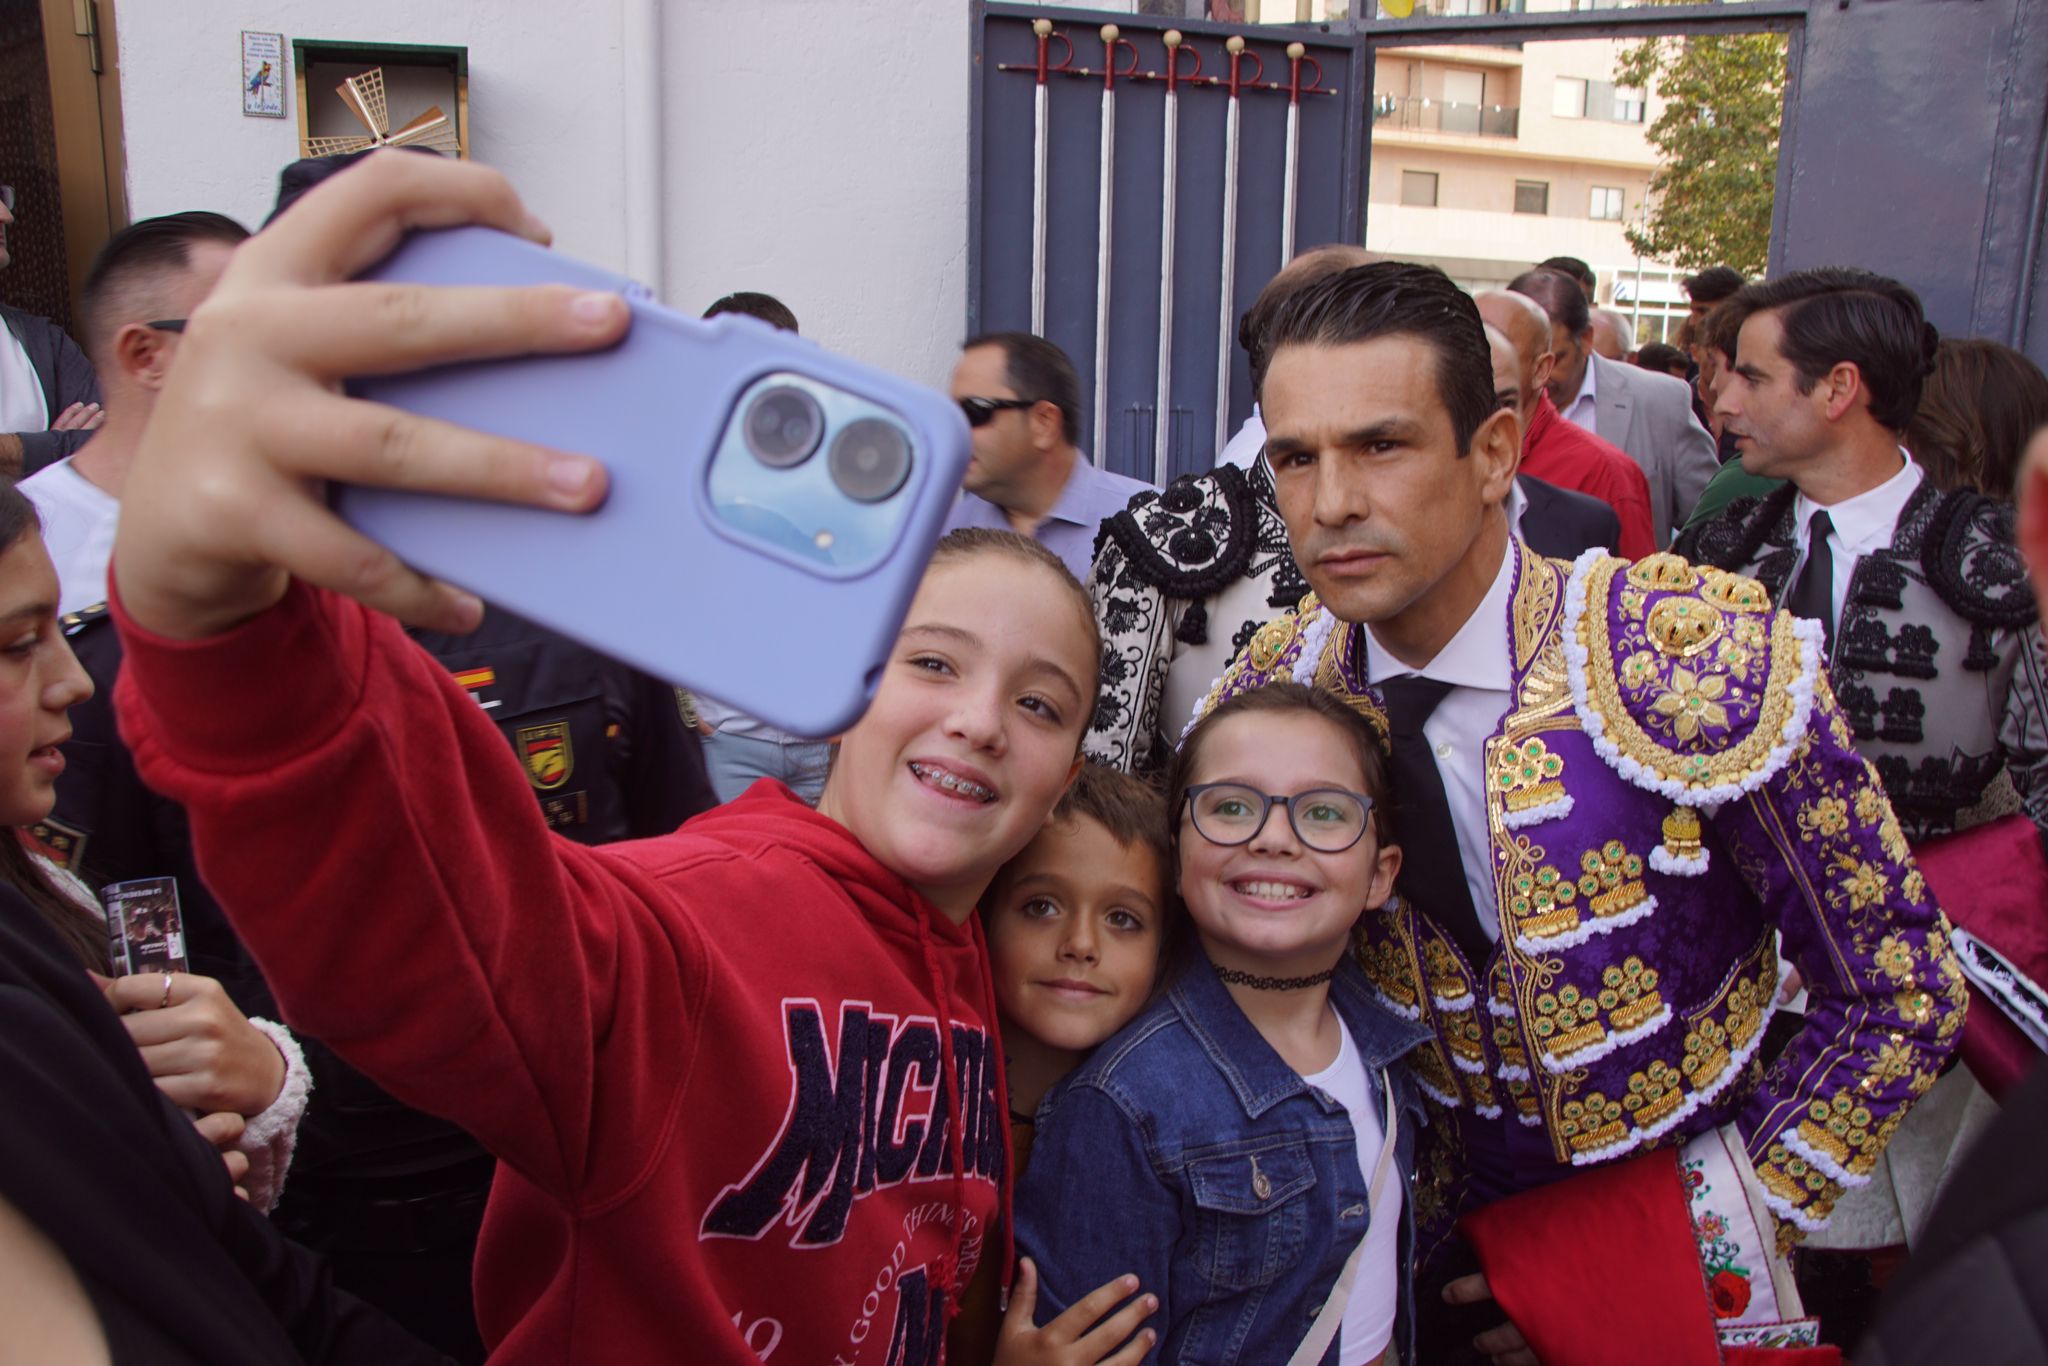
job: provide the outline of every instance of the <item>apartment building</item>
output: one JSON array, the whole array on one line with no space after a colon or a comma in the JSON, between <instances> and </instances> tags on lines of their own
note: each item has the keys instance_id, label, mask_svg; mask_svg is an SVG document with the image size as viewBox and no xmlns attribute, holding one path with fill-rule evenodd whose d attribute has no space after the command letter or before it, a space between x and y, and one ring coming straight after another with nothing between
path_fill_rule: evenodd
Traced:
<instances>
[{"instance_id":1,"label":"apartment building","mask_svg":"<svg viewBox=\"0 0 2048 1366\"><path fill-rule=\"evenodd\" d=\"M1367 244L1379 251L1436 264L1469 288L1502 285L1533 262L1561 254L1590 262L1600 280L1600 301L1643 313L1637 330L1644 341L1661 336L1685 305L1675 271L1665 263L1639 259L1623 233L1627 223L1641 221L1656 156L1643 135L1656 101L1614 80L1619 45L1611 41L1568 41L1509 47L1421 47L1384 50L1376 61Z\"/></svg>"},{"instance_id":2,"label":"apartment building","mask_svg":"<svg viewBox=\"0 0 2048 1366\"><path fill-rule=\"evenodd\" d=\"M1678 270L1667 263L1639 258L1624 238L1625 225L1643 220L1649 180L1658 160L1643 134L1659 110L1655 96L1617 83L1615 69L1622 43L1595 40L1542 42L1515 46L1470 45L1384 48L1376 54L1367 246L1388 254L1438 265L1469 289L1502 285L1533 263L1555 255L1572 255L1591 263L1600 281L1599 300L1637 317L1639 340L1656 340L1673 332L1686 307ZM1415 0L1414 11L1445 14L1590 8L1597 0ZM1258 22L1318 21L1343 15L1347 0L1249 0L1246 17Z\"/></svg>"}]
</instances>

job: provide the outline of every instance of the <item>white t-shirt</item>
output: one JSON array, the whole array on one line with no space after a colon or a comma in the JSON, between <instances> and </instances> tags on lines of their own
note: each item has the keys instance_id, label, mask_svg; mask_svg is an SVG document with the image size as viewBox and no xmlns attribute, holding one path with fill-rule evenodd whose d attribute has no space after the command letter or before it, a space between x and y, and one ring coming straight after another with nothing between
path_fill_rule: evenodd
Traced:
<instances>
[{"instance_id":1,"label":"white t-shirt","mask_svg":"<svg viewBox=\"0 0 2048 1366\"><path fill-rule=\"evenodd\" d=\"M1369 1224L1354 1286L1342 1322L1339 1338L1339 1366L1362 1366L1380 1356L1391 1343L1400 1295L1399 1239L1401 1224L1402 1180L1390 1171L1379 1205L1368 1210ZM1347 1110L1354 1128L1359 1166L1369 1184L1383 1141L1379 1107L1375 1106L1368 1074L1350 1034L1339 1019L1340 1052L1330 1067L1303 1080L1328 1094Z\"/></svg>"},{"instance_id":2,"label":"white t-shirt","mask_svg":"<svg viewBox=\"0 0 2048 1366\"><path fill-rule=\"evenodd\" d=\"M21 343L4 323L0 323L0 433L42 432L48 428L50 419L40 378Z\"/></svg>"},{"instance_id":3,"label":"white t-shirt","mask_svg":"<svg viewBox=\"0 0 2048 1366\"><path fill-rule=\"evenodd\" d=\"M67 613L107 601L108 571L120 505L118 500L76 472L68 458L45 467L17 485L36 505L43 523L43 538L60 580L59 612Z\"/></svg>"}]
</instances>

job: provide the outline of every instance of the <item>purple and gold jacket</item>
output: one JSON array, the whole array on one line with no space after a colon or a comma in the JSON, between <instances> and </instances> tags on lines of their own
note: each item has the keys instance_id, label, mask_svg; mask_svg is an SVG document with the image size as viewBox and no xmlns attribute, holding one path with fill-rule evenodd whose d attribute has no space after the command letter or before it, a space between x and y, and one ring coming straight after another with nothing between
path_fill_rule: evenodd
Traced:
<instances>
[{"instance_id":1,"label":"purple and gold jacket","mask_svg":"<svg viewBox=\"0 0 2048 1366\"><path fill-rule=\"evenodd\" d=\"M1362 921L1360 954L1368 976L1390 1007L1434 1030L1409 1059L1435 1102L1498 1120L1517 1166L1590 1165L1734 1124L1775 1215L1800 1230L1821 1228L1844 1186L1863 1184L1908 1107L1934 1083L1962 1024L1966 991L1948 936L1872 767L1859 757L1821 666L1819 626L1774 612L1757 582L1662 553L1632 564L1593 550L1572 565L1535 556L1518 543L1508 634L1512 702L1485 748L1490 838L1502 935L1488 963L1473 965L1423 908L1400 906ZM1200 707L1280 678L1320 685L1385 726L1381 701L1365 683L1363 628L1339 622L1310 594L1295 611L1262 627ZM1804 1027L1766 1071L1755 1058L1775 1005L1779 949L1802 972L1811 997ZM1417 1190L1417 1215L1431 1225L1458 1211L1455 1159L1440 1147Z\"/></svg>"}]
</instances>

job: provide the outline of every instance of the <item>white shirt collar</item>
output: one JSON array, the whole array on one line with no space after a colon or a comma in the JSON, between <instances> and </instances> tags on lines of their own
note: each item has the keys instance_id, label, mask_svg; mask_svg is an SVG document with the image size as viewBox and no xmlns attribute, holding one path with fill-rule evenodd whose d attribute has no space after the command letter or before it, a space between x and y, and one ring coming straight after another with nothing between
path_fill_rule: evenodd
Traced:
<instances>
[{"instance_id":1,"label":"white shirt collar","mask_svg":"<svg viewBox=\"0 0 2048 1366\"><path fill-rule=\"evenodd\" d=\"M1510 533L1514 537L1519 538L1522 519L1528 508L1528 500L1518 476L1510 482L1510 488L1505 504L1505 511Z\"/></svg>"},{"instance_id":2,"label":"white shirt collar","mask_svg":"<svg viewBox=\"0 0 2048 1366\"><path fill-rule=\"evenodd\" d=\"M1873 488L1824 508L1800 493L1795 499L1796 532L1803 550L1813 513L1824 510L1829 514L1833 541L1843 549L1859 556L1888 546L1902 511L1924 477L1922 470L1902 448L1903 466L1895 475Z\"/></svg>"},{"instance_id":3,"label":"white shirt collar","mask_svg":"<svg viewBox=\"0 0 2048 1366\"><path fill-rule=\"evenodd\" d=\"M1597 393L1597 365L1598 357L1589 351L1581 383L1575 395L1560 411L1561 416L1590 431L1591 421L1596 409Z\"/></svg>"},{"instance_id":4,"label":"white shirt collar","mask_svg":"<svg viewBox=\"0 0 2048 1366\"><path fill-rule=\"evenodd\" d=\"M1488 592L1452 638L1428 664L1416 670L1405 666L1373 637L1370 624L1365 627L1370 643L1366 659L1368 683L1410 673L1460 687L1506 692L1512 686L1512 669L1508 651L1507 622L1516 561L1515 543L1511 536L1500 566Z\"/></svg>"}]
</instances>

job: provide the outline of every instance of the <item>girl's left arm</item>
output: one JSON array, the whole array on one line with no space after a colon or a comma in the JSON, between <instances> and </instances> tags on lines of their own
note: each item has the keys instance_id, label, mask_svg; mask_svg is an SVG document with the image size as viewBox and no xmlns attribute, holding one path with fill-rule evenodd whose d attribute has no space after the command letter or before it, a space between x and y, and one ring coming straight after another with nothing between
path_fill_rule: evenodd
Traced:
<instances>
[{"instance_id":1,"label":"girl's left arm","mask_svg":"<svg viewBox=\"0 0 2048 1366\"><path fill-rule=\"evenodd\" d=\"M1029 1165L1015 1196L1018 1253L1033 1260L1040 1275L1035 1319L1042 1326L1099 1287L1126 1275L1137 1277L1136 1294L1156 1296L1160 1308L1146 1323L1159 1335L1144 1361L1158 1361L1176 1315L1170 1265L1183 1228L1179 1193L1156 1171L1137 1118L1096 1086L1071 1085L1043 1107Z\"/></svg>"}]
</instances>

